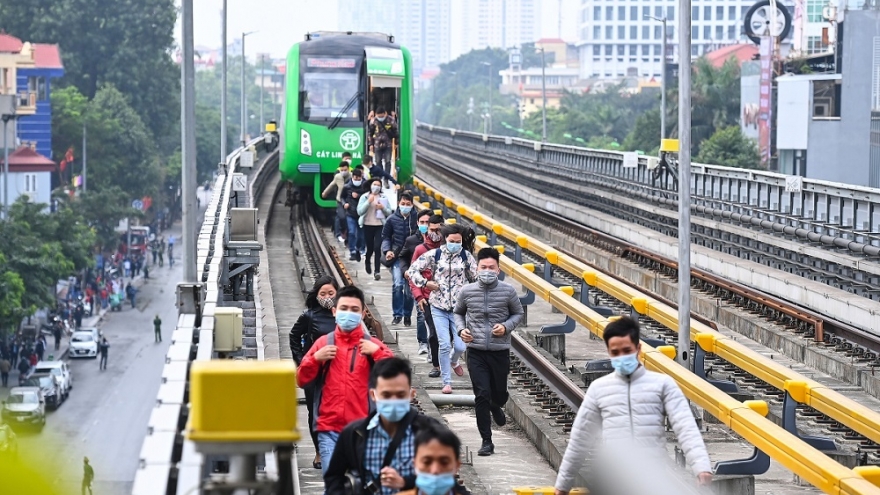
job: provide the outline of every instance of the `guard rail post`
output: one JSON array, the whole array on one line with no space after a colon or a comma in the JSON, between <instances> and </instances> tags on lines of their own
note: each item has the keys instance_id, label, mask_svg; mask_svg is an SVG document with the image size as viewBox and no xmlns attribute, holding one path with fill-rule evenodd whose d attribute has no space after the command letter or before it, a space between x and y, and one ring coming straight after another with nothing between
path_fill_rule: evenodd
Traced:
<instances>
[{"instance_id":1,"label":"guard rail post","mask_svg":"<svg viewBox=\"0 0 880 495\"><path fill-rule=\"evenodd\" d=\"M783 428L815 448L824 452L829 452L838 451L833 439L826 437L800 435L797 428L796 410L799 403L804 402L805 397L809 390L808 383L801 381L787 380L784 385L785 395L783 402L782 425Z\"/></svg>"},{"instance_id":2,"label":"guard rail post","mask_svg":"<svg viewBox=\"0 0 880 495\"><path fill-rule=\"evenodd\" d=\"M694 350L694 373L701 378L705 380L717 388L729 394L738 393L738 386L733 381L710 379L707 375L705 368L705 359L707 352L711 352L714 347L715 335L711 334L699 334L696 336L697 344Z\"/></svg>"}]
</instances>

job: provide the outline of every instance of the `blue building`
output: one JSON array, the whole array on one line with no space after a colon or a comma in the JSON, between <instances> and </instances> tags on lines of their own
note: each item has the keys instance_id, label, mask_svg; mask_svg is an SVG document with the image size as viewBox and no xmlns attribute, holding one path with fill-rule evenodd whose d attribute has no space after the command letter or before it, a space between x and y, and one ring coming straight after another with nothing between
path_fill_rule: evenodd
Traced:
<instances>
[{"instance_id":1,"label":"blue building","mask_svg":"<svg viewBox=\"0 0 880 495\"><path fill-rule=\"evenodd\" d=\"M21 144L26 145L33 143L37 152L46 157L52 158L52 133L51 124L52 118L50 100L51 80L62 77L64 73L58 46L56 45L33 43L34 67L20 67L17 72L17 87L21 89L27 88L28 92L36 95L36 111L34 115L22 116L17 120L18 137Z\"/></svg>"}]
</instances>

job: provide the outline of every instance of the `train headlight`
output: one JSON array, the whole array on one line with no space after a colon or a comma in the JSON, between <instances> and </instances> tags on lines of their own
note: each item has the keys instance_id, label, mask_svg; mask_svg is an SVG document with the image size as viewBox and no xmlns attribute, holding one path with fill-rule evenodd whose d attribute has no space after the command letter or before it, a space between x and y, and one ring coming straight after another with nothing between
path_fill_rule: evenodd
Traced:
<instances>
[{"instance_id":1,"label":"train headlight","mask_svg":"<svg viewBox=\"0 0 880 495\"><path fill-rule=\"evenodd\" d=\"M301 132L301 154L309 156L313 155L312 154L312 149L310 135L306 130L302 129Z\"/></svg>"}]
</instances>

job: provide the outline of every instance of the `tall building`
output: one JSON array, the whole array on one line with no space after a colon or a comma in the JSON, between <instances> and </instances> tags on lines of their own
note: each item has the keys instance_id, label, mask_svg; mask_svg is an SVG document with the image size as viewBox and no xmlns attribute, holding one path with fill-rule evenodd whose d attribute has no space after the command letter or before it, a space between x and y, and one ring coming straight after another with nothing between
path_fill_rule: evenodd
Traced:
<instances>
[{"instance_id":1,"label":"tall building","mask_svg":"<svg viewBox=\"0 0 880 495\"><path fill-rule=\"evenodd\" d=\"M354 31L381 32L394 35L397 42L409 49L412 55L415 68L419 71L426 67L435 67L450 60L451 0L374 0L367 2L360 0L339 0L338 29L342 31Z\"/></svg>"},{"instance_id":2,"label":"tall building","mask_svg":"<svg viewBox=\"0 0 880 495\"><path fill-rule=\"evenodd\" d=\"M455 16L460 26L461 35L453 41L452 58L476 49L493 48L509 48L540 39L541 17L541 6L539 0L464 0Z\"/></svg>"},{"instance_id":3,"label":"tall building","mask_svg":"<svg viewBox=\"0 0 880 495\"><path fill-rule=\"evenodd\" d=\"M614 78L632 75L660 77L662 72L661 56L663 32L662 23L649 17L667 20L667 55L671 61L678 61L678 0L661 0L648 5L643 2L637 5L625 4L619 0L583 0L580 11L579 52L582 78ZM703 0L697 5L693 5L691 13L692 25L691 29L692 51L691 56L695 57L725 45L749 41L743 34L743 18L756 0Z\"/></svg>"}]
</instances>

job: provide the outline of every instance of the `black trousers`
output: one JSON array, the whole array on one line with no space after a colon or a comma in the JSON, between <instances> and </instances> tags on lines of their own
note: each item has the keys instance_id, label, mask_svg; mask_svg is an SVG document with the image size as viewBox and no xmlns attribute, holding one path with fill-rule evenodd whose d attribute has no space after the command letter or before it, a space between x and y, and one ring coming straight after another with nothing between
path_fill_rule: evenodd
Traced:
<instances>
[{"instance_id":1,"label":"black trousers","mask_svg":"<svg viewBox=\"0 0 880 495\"><path fill-rule=\"evenodd\" d=\"M428 330L428 341L431 354L432 364L435 368L439 368L439 341L431 312L430 305L427 305L425 311L423 311L426 326Z\"/></svg>"},{"instance_id":2,"label":"black trousers","mask_svg":"<svg viewBox=\"0 0 880 495\"><path fill-rule=\"evenodd\" d=\"M319 452L318 446L317 433L314 429L314 386L311 384L303 387L308 414L309 432L316 450L316 452ZM322 463L329 463L329 459L322 459Z\"/></svg>"},{"instance_id":3,"label":"black trousers","mask_svg":"<svg viewBox=\"0 0 880 495\"><path fill-rule=\"evenodd\" d=\"M380 261L380 257L382 237L381 234L383 227L382 225L375 226L369 225L364 225L363 230L366 250L365 263L367 273L371 273L371 257L373 260L373 270L378 274L381 266Z\"/></svg>"},{"instance_id":4,"label":"black trousers","mask_svg":"<svg viewBox=\"0 0 880 495\"><path fill-rule=\"evenodd\" d=\"M100 369L106 369L107 363L108 355L103 353L100 355L99 368Z\"/></svg>"},{"instance_id":5,"label":"black trousers","mask_svg":"<svg viewBox=\"0 0 880 495\"><path fill-rule=\"evenodd\" d=\"M475 406L478 430L483 440L491 440L491 410L492 406L503 407L509 397L507 386L510 359L508 350L498 351L485 351L468 348L467 353L467 364L475 397Z\"/></svg>"}]
</instances>

